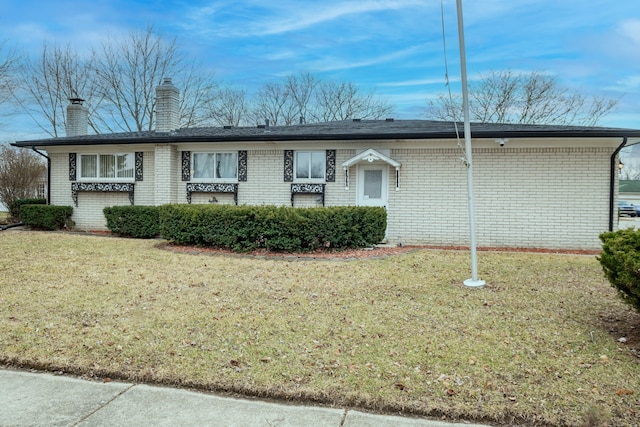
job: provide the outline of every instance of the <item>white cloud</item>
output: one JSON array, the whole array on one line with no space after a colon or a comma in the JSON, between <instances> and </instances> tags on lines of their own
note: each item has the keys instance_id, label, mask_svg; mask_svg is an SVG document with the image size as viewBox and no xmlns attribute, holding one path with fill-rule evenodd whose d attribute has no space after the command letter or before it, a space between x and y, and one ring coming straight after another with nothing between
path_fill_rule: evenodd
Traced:
<instances>
[{"instance_id":1,"label":"white cloud","mask_svg":"<svg viewBox=\"0 0 640 427\"><path fill-rule=\"evenodd\" d=\"M623 93L636 92L640 89L640 73L635 75L629 75L617 80L613 85L607 87L606 89L609 90Z\"/></svg>"},{"instance_id":2,"label":"white cloud","mask_svg":"<svg viewBox=\"0 0 640 427\"><path fill-rule=\"evenodd\" d=\"M621 22L619 28L621 33L625 38L629 40L638 47L640 47L640 19L630 19Z\"/></svg>"},{"instance_id":3,"label":"white cloud","mask_svg":"<svg viewBox=\"0 0 640 427\"><path fill-rule=\"evenodd\" d=\"M393 61L397 61L403 58L414 55L423 49L423 46L411 46L411 47L393 52L388 54L362 59L357 59L349 58L344 60L335 58L324 58L307 64L311 69L324 72L329 71L345 70L370 66L387 63Z\"/></svg>"},{"instance_id":4,"label":"white cloud","mask_svg":"<svg viewBox=\"0 0 640 427\"><path fill-rule=\"evenodd\" d=\"M420 5L424 2L416 1L377 1L354 2L347 2L332 6L321 2L317 4L316 8L309 8L301 9L300 12L278 22L268 23L264 23L262 27L257 28L258 34L254 35L270 35L284 33L292 31L299 30L325 22L335 20L347 15L359 14L389 10L401 9Z\"/></svg>"},{"instance_id":5,"label":"white cloud","mask_svg":"<svg viewBox=\"0 0 640 427\"><path fill-rule=\"evenodd\" d=\"M396 10L414 7L424 7L424 2L417 0L368 0L359 2L351 1L307 3L296 1L264 2L255 2L251 5L239 5L235 3L214 3L202 8L195 9L188 14L194 22L191 28L202 27L205 22L216 22L215 15L234 16L241 19L244 14L243 10L257 9L261 11L254 14L250 20L235 19L225 25L216 24L216 29L211 29L211 24L204 26L219 37L251 37L277 35L306 29L327 22L336 20L346 16L391 10Z\"/></svg>"},{"instance_id":6,"label":"white cloud","mask_svg":"<svg viewBox=\"0 0 640 427\"><path fill-rule=\"evenodd\" d=\"M300 53L293 50L287 49L286 50L272 51L267 52L263 57L270 61L279 61L288 60L293 58L297 58Z\"/></svg>"}]
</instances>

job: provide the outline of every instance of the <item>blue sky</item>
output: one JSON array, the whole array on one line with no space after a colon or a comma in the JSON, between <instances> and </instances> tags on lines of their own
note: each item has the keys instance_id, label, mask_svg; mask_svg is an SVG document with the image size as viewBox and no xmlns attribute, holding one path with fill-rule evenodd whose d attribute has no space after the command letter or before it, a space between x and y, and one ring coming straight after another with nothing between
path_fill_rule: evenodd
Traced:
<instances>
[{"instance_id":1,"label":"blue sky","mask_svg":"<svg viewBox=\"0 0 640 427\"><path fill-rule=\"evenodd\" d=\"M440 0L333 0L313 1L291 0L188 0L183 1L103 0L84 1L76 0L1 0L0 39L28 54L37 54L45 41L71 46L85 53L106 38L152 26L164 37L177 37L177 44L185 54L215 72L220 81L253 91L262 84L299 71L308 71L325 80L351 81L384 97L396 107L395 118L423 118L427 99L445 90L444 79L445 72ZM463 0L468 75L471 79L488 70L534 71L552 74L562 85L589 95L605 96L620 100L617 110L603 119L600 125L640 128L640 7L636 0ZM450 78L457 84L460 73L455 0L444 0L444 22ZM1 118L0 140L21 139L30 134L30 123L18 117L8 121Z\"/></svg>"}]
</instances>

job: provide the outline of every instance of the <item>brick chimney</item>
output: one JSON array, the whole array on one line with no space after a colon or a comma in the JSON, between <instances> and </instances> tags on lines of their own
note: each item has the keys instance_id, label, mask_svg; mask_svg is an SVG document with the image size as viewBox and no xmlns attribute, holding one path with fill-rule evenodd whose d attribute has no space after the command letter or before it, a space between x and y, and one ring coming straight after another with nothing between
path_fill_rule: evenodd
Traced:
<instances>
[{"instance_id":1,"label":"brick chimney","mask_svg":"<svg viewBox=\"0 0 640 427\"><path fill-rule=\"evenodd\" d=\"M179 120L179 110L180 94L179 89L172 84L172 78L164 78L163 83L156 88L156 124L155 128L156 132L170 132L178 129L180 125Z\"/></svg>"},{"instance_id":2,"label":"brick chimney","mask_svg":"<svg viewBox=\"0 0 640 427\"><path fill-rule=\"evenodd\" d=\"M88 109L83 104L84 100L80 98L71 98L68 100L72 103L67 106L66 136L71 137L87 135L88 121Z\"/></svg>"}]
</instances>

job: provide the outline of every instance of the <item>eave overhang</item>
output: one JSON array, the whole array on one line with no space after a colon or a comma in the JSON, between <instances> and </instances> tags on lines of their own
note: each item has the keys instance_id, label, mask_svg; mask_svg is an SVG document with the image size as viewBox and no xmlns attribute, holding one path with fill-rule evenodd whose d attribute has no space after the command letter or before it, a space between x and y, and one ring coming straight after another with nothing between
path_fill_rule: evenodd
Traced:
<instances>
[{"instance_id":1,"label":"eave overhang","mask_svg":"<svg viewBox=\"0 0 640 427\"><path fill-rule=\"evenodd\" d=\"M17 147L38 147L61 146L157 144L218 143L252 143L322 141L350 141L427 140L464 138L464 131L456 132L453 123L413 120L392 122L378 121L365 121L354 123L348 121L300 126L277 126L268 130L257 128L205 128L183 129L172 132L134 132L114 134L87 135L75 137L65 137L20 141L10 144ZM573 138L640 138L640 129L631 129L596 127L496 124L477 124L470 126L473 139L518 138L552 138L556 139Z\"/></svg>"}]
</instances>

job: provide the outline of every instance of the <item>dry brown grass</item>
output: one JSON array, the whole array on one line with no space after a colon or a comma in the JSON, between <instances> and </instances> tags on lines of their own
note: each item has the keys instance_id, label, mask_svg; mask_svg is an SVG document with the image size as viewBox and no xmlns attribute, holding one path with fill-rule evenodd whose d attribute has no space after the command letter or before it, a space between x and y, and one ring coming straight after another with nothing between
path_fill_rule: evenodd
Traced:
<instances>
[{"instance_id":1,"label":"dry brown grass","mask_svg":"<svg viewBox=\"0 0 640 427\"><path fill-rule=\"evenodd\" d=\"M594 256L490 252L479 254L480 275L489 283L484 289L466 289L461 283L470 274L467 251L421 250L380 259L349 261L296 261L185 254L159 249L157 242L55 233L4 231L0 236L0 360L7 364L106 377L379 410L516 425L639 425L640 360L633 354L639 343L640 316L624 305L605 280ZM616 341L625 334L627 343Z\"/></svg>"}]
</instances>

